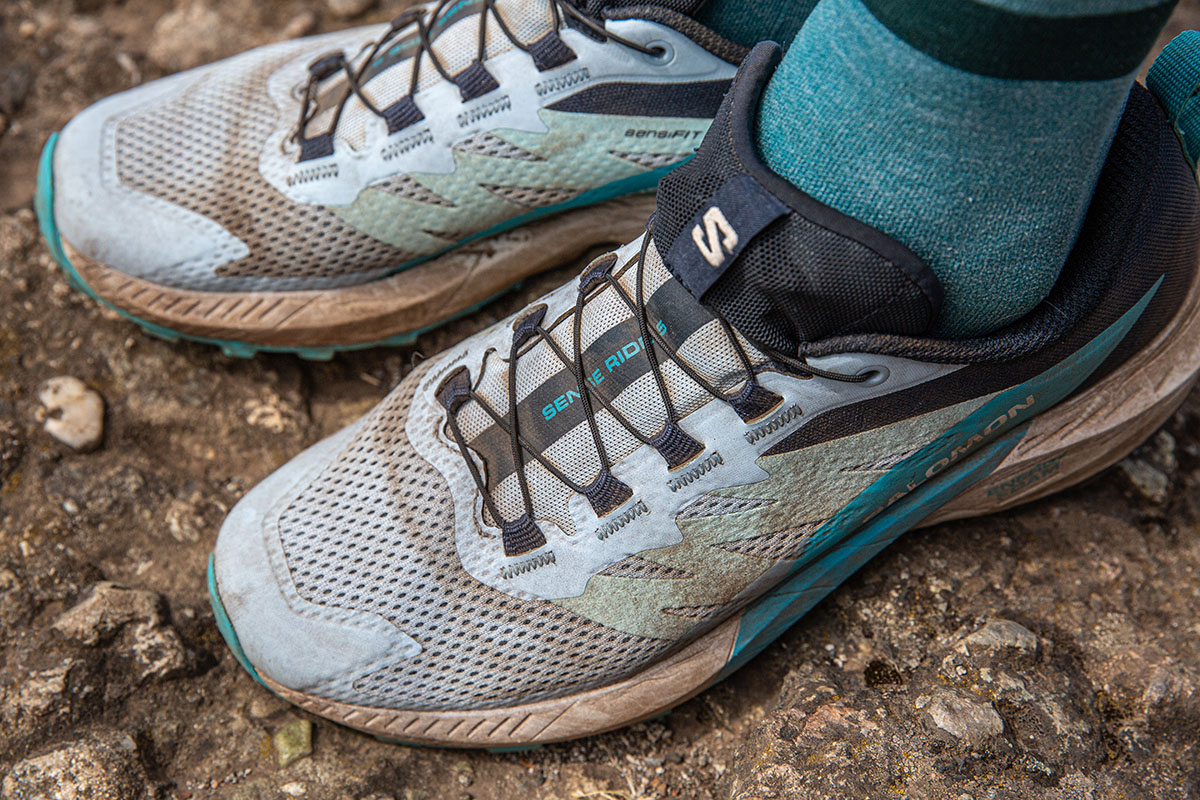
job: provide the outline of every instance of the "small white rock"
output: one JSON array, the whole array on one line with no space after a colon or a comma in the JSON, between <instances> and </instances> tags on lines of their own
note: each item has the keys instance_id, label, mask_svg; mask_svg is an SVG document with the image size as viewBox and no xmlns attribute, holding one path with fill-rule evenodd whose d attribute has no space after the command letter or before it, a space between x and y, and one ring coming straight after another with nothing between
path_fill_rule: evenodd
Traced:
<instances>
[{"instance_id":1,"label":"small white rock","mask_svg":"<svg viewBox=\"0 0 1200 800\"><path fill-rule=\"evenodd\" d=\"M1014 621L999 618L995 618L990 620L979 630L967 636L965 640L968 645L989 649L1014 648L1030 653L1036 652L1038 645L1037 635Z\"/></svg>"},{"instance_id":2,"label":"small white rock","mask_svg":"<svg viewBox=\"0 0 1200 800\"><path fill-rule=\"evenodd\" d=\"M103 437L104 403L101 395L73 376L58 376L47 381L41 386L38 397L44 408L45 418L44 429L56 439L81 452L92 450L99 446Z\"/></svg>"}]
</instances>

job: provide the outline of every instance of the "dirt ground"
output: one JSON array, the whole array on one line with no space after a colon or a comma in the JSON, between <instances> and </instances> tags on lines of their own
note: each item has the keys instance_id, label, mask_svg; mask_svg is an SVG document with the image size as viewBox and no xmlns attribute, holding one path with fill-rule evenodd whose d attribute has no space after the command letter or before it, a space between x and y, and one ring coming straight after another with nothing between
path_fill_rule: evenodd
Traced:
<instances>
[{"instance_id":1,"label":"dirt ground","mask_svg":"<svg viewBox=\"0 0 1200 800\"><path fill-rule=\"evenodd\" d=\"M412 347L352 353L321 364L282 356L235 360L202 345L162 343L69 288L38 237L32 202L37 154L48 136L87 104L112 92L268 41L390 18L399 6L360 0L213 0L9 0L0 7L0 796L19 797L449 800L834 797L1113 798L1200 796L1200 392L1135 456L1069 493L997 517L940 526L909 535L868 566L739 674L658 720L575 743L508 755L417 749L383 743L291 709L245 676L221 642L205 597L204 568L223 515L248 489L296 453L365 412L405 374L418 354L436 353L573 275L579 265L566 265L467 319L425 335ZM48 436L39 418L38 387L58 374L76 376L98 391L106 402L103 444L92 453L75 453ZM1200 23L1200 0L1185 0L1167 33ZM312 722L311 753L293 752Z\"/></svg>"}]
</instances>

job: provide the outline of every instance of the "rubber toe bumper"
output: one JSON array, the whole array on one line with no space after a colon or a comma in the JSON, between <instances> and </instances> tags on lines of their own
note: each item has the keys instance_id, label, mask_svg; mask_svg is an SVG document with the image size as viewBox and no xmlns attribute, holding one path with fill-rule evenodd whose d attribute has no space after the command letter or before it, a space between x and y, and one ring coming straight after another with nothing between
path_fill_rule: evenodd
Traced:
<instances>
[{"instance_id":1,"label":"rubber toe bumper","mask_svg":"<svg viewBox=\"0 0 1200 800\"><path fill-rule=\"evenodd\" d=\"M253 489L232 511L221 528L211 565L210 589L222 631L245 667L259 680L265 675L286 687L332 699L363 703L352 684L382 666L418 654L420 645L390 622L376 615L317 605L300 597L290 578L278 532L278 518L317 473L353 436L355 425L309 449Z\"/></svg>"},{"instance_id":2,"label":"rubber toe bumper","mask_svg":"<svg viewBox=\"0 0 1200 800\"><path fill-rule=\"evenodd\" d=\"M203 70L178 75L112 96L85 109L68 123L56 140L52 158L52 209L59 234L79 252L129 275L165 285L173 285L193 274L210 275L217 266L248 255L246 246L213 221L166 201L131 188L122 182L118 171L117 139L121 121L141 109L175 95L204 75Z\"/></svg>"}]
</instances>

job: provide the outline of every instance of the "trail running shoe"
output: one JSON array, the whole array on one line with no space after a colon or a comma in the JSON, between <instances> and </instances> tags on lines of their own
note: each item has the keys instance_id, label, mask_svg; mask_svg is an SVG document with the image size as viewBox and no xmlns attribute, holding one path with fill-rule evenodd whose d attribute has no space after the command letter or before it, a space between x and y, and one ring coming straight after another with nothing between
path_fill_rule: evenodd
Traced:
<instances>
[{"instance_id":1,"label":"trail running shoe","mask_svg":"<svg viewBox=\"0 0 1200 800\"><path fill-rule=\"evenodd\" d=\"M881 548L915 525L1003 509L1074 483L1115 461L1161 423L1182 400L1200 367L1200 285L1196 284L1200 202L1195 178L1158 100L1135 87L1077 245L1051 297L1026 318L987 338L954 342L924 338L939 312L939 284L928 267L896 241L815 201L768 170L753 147L755 108L780 51L762 44L750 54L696 157L664 179L648 232L521 312L421 365L368 416L305 452L249 493L227 517L210 564L210 588L220 628L244 666L272 691L309 711L385 738L429 744L498 747L562 740L626 725L675 705L741 666Z\"/></svg>"},{"instance_id":2,"label":"trail running shoe","mask_svg":"<svg viewBox=\"0 0 1200 800\"><path fill-rule=\"evenodd\" d=\"M663 4L629 5L591 14L564 0L469 1L420 6L390 23L262 47L224 61L150 83L106 99L82 112L49 142L43 155L37 204L45 236L61 265L83 289L160 335L210 340L238 356L279 349L325 358L335 349L409 340L417 332L473 307L537 271L556 266L598 244L615 245L636 236L654 203L650 194L660 177L697 148L745 51Z\"/></svg>"}]
</instances>

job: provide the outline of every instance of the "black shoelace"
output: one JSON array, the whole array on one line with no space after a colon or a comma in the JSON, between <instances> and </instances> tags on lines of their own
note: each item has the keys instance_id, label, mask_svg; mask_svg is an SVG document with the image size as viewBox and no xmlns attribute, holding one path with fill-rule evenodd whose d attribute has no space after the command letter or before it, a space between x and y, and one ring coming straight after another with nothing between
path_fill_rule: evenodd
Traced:
<instances>
[{"instance_id":1,"label":"black shoelace","mask_svg":"<svg viewBox=\"0 0 1200 800\"><path fill-rule=\"evenodd\" d=\"M528 43L519 40L496 9L496 0L484 0L479 24L476 61L456 76L449 75L433 48L434 32L457 0L440 0L431 8L412 8L397 16L378 40L363 47L367 54L355 68L343 52L334 52L318 58L309 65L309 78L304 90L299 120L290 140L301 145L300 161L321 157L333 153L333 136L347 101L354 95L371 112L388 122L389 135L425 118L415 102L423 59L427 57L442 78L459 86L464 101L497 88L498 84L483 66L486 50L488 20L493 17L502 32L516 48L532 55L540 72L574 60L575 54L557 35L565 20L581 27L594 38L603 41L609 39L647 55L659 55L662 47L648 47L608 31L601 22L577 8L568 0L549 0L553 22L552 31L537 41ZM364 75L380 51L403 33L414 29L417 37L408 91L400 100L383 109L378 108L363 92ZM308 125L319 112L317 97L320 84L339 73L345 74L347 86L336 106L330 125L324 132L312 137L307 136Z\"/></svg>"},{"instance_id":2,"label":"black shoelace","mask_svg":"<svg viewBox=\"0 0 1200 800\"><path fill-rule=\"evenodd\" d=\"M704 453L704 446L679 426L680 414L668 391L657 351L660 347L687 376L711 396L730 405L745 423L759 420L780 405L782 398L758 383L757 372L731 325L719 316L715 316L738 357L745 379L737 393L726 394L710 382L682 358L674 355L662 331L649 323L644 290L644 267L653 225L653 216L647 224L636 266L636 301L630 298L612 272L618 257L611 253L590 264L581 277L573 314L573 353L567 354L543 325L546 306L535 306L515 324L508 362L508 413L501 415L474 387L468 368L462 365L444 378L435 395L447 412L447 425L482 496L485 509L501 530L505 554L513 557L540 547L547 541L534 520L532 497L525 472L526 453L571 490L585 496L600 518L622 506L632 495L632 489L612 474L610 461L596 421L593 399L637 440L656 449L673 471ZM535 345L535 339L545 342L564 366L573 371L576 388L600 465L598 476L586 486L575 482L521 436L517 410L517 366L519 357ZM581 351L583 310L586 303L611 287L637 320L643 349L667 418L662 430L650 437L641 432L604 395L589 388ZM468 400L474 400L502 431L509 435L512 459L522 499L523 513L515 519L505 521L491 495L458 425L457 412ZM869 374L848 375L819 369L799 358L762 349L771 360L795 376L806 378L818 377L847 382L860 382L869 379Z\"/></svg>"}]
</instances>

